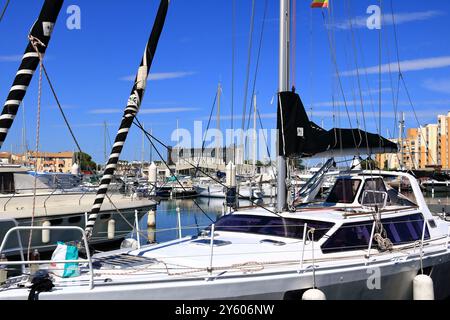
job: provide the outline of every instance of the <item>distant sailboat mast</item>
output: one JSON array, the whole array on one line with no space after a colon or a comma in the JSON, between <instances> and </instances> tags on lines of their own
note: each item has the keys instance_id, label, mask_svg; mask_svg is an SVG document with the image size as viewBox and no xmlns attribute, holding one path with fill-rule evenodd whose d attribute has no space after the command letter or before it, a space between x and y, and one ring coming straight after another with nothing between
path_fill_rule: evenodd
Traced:
<instances>
[{"instance_id":1,"label":"distant sailboat mast","mask_svg":"<svg viewBox=\"0 0 450 320\"><path fill-rule=\"evenodd\" d=\"M256 174L257 156L257 98L255 93L254 98L254 104L253 131L253 174Z\"/></svg>"},{"instance_id":2,"label":"distant sailboat mast","mask_svg":"<svg viewBox=\"0 0 450 320\"><path fill-rule=\"evenodd\" d=\"M104 163L106 164L108 159L107 154L107 141L108 141L107 139L108 135L107 124L105 120L104 125Z\"/></svg>"},{"instance_id":3,"label":"distant sailboat mast","mask_svg":"<svg viewBox=\"0 0 450 320\"><path fill-rule=\"evenodd\" d=\"M144 174L144 170L145 152L145 130L145 125L143 122L142 126L144 130L143 129L142 138L142 142L141 159L141 178Z\"/></svg>"},{"instance_id":4,"label":"distant sailboat mast","mask_svg":"<svg viewBox=\"0 0 450 320\"><path fill-rule=\"evenodd\" d=\"M222 90L220 82L218 85L217 94L218 101L217 116L217 133L221 132L220 120L221 106L221 96ZM216 140L216 162L217 170L219 170L221 162L221 142L218 135L217 135Z\"/></svg>"},{"instance_id":5,"label":"distant sailboat mast","mask_svg":"<svg viewBox=\"0 0 450 320\"><path fill-rule=\"evenodd\" d=\"M25 165L27 165L28 159L28 150L26 132L26 114L25 105L22 101L22 118L23 116L22 122L23 120L22 126L23 124L22 133L22 144L23 160Z\"/></svg>"}]
</instances>

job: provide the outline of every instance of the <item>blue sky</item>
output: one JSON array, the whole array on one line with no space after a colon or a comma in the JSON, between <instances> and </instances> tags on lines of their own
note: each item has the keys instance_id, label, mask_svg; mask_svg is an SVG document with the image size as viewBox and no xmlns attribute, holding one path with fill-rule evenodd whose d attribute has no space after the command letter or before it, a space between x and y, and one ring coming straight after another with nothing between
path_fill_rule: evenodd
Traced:
<instances>
[{"instance_id":1,"label":"blue sky","mask_svg":"<svg viewBox=\"0 0 450 320\"><path fill-rule=\"evenodd\" d=\"M65 2L46 55L46 66L83 150L93 155L96 161L103 162L104 121L108 122L111 138L117 130L140 59L151 29L158 4L157 0L109 1L70 0ZM158 137L168 144L178 118L181 127L192 130L194 120L203 120L205 128L219 80L223 87L222 112L222 128L231 126L232 8L232 0L172 0L164 29L151 72L151 77L139 118ZM336 57L352 127L359 126L375 133L378 129L378 96L379 32L365 27L368 6L380 3L375 0L354 0L334 1L333 23L326 28L320 10L310 10L310 0L297 0L296 57L296 87L314 121L330 129L335 124L350 128L328 41L329 34L334 37ZM436 114L450 111L450 44L447 40L450 29L450 1L441 2L394 0L394 12L397 25L399 54L405 79L421 125L436 122ZM43 1L13 0L0 27L0 97L6 98L26 44L28 31L39 12ZM276 106L270 102L278 89L278 1L269 0L256 90L265 129L275 128ZM394 134L395 128L391 78L396 92L398 74L394 30L391 21L390 0L384 0L382 9L386 19L382 29L382 92L382 135ZM235 127L241 127L252 0L238 0L236 22L235 103ZM75 146L64 124L48 87L44 84L41 120L41 150L50 151L75 150ZM31 149L35 147L37 93L37 73L25 97L27 137ZM264 0L256 0L254 32L249 91L253 84L259 38L263 20ZM122 157L129 160L141 158L141 133L133 127ZM4 145L4 150L21 151L22 116L20 112ZM81 30L67 30L68 5L78 5L81 9ZM407 113L407 127L418 127L403 88L399 97L399 110ZM366 126L363 121L359 91L363 98ZM361 89L354 71L359 65ZM354 23L353 33L349 26L349 18ZM391 75L386 65L393 62ZM146 160L150 152L146 144Z\"/></svg>"}]
</instances>

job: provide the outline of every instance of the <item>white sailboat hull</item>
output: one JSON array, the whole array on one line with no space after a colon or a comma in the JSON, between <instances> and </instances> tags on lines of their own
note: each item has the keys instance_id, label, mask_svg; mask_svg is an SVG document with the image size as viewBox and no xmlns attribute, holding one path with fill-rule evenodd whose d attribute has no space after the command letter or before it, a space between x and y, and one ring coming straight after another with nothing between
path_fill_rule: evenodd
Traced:
<instances>
[{"instance_id":1,"label":"white sailboat hull","mask_svg":"<svg viewBox=\"0 0 450 320\"><path fill-rule=\"evenodd\" d=\"M277 272L263 274L259 273L241 274L233 276L221 276L210 279L186 276L181 279L175 277L169 280L115 284L114 276L109 283L99 283L91 291L86 282L84 286L63 286L50 293L40 293L39 300L122 300L126 299L135 300L213 300L248 299L269 300L300 299L304 291L312 287L313 280L312 271L297 272L297 270L281 270ZM390 262L366 265L349 265L345 267L316 271L316 286L326 294L328 300L368 299L395 300L410 300L413 296L413 280L420 270L419 258L396 263ZM448 284L450 280L450 254L446 252L429 258L424 261L424 267L433 267L432 276L435 287L435 299L443 299L450 296L450 288ZM28 289L0 292L0 300L19 300L28 298ZM378 288L374 287L375 282L368 278L374 274L374 270L378 270L381 276Z\"/></svg>"}]
</instances>

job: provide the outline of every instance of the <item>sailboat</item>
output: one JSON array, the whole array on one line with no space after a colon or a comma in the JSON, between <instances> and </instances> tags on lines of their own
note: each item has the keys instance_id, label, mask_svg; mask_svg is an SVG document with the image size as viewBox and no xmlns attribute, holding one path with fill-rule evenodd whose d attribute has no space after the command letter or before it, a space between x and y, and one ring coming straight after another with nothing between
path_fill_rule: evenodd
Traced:
<instances>
[{"instance_id":1,"label":"sailboat","mask_svg":"<svg viewBox=\"0 0 450 320\"><path fill-rule=\"evenodd\" d=\"M53 282L53 289L39 294L41 300L64 299L158 299L162 300L193 299L300 299L309 293L309 298L326 299L409 299L422 296L413 282L419 282L428 294L427 298L442 298L450 295L448 285L450 266L449 234L450 224L430 212L415 178L406 173L356 169L340 173L328 197L322 204L295 203L287 209L284 160L292 154L311 156L335 152L350 154L355 146L334 140L333 133L339 132L343 135L361 134L360 138L372 149L381 148L392 151L398 147L380 136L337 129L326 131L310 123L302 113L299 96L287 90L288 36L290 16L289 0L280 0L280 59L279 128L284 129L283 138L287 138L286 144L281 143L278 180L277 206L242 209L225 215L196 236L190 236L154 246L145 246L138 249L124 249L95 255L79 262L81 275L76 278L65 279L55 276L44 280ZM12 278L0 291L0 299L27 299L30 290L21 278ZM406 197L386 185L383 179L394 176L409 180L413 190L414 200ZM310 193L303 193L303 197L312 197L327 171L335 165L331 158L310 180ZM320 143L316 145L311 141L310 132L320 136ZM158 16L159 26L166 15L164 9ZM167 10L168 0L162 0L161 7ZM429 291L430 283L428 275L433 279L435 286ZM285 117L290 109L293 113L293 117ZM287 136L295 128L295 134Z\"/></svg>"},{"instance_id":2,"label":"sailboat","mask_svg":"<svg viewBox=\"0 0 450 320\"><path fill-rule=\"evenodd\" d=\"M221 181L207 177L199 177L194 184L194 189L199 197L214 198L226 199L227 189ZM253 182L251 177L254 177L254 174L249 177L247 176L241 176L237 181L237 194L239 199L261 199L264 195L260 187ZM217 131L220 132L220 110L222 90L220 82L217 89ZM217 171L222 164L221 152L222 148L218 139L216 140L215 157L215 162ZM256 149L256 106L255 106L254 129L253 135L254 146ZM256 172L256 157L253 161L253 172ZM253 152L256 156L256 151Z\"/></svg>"}]
</instances>

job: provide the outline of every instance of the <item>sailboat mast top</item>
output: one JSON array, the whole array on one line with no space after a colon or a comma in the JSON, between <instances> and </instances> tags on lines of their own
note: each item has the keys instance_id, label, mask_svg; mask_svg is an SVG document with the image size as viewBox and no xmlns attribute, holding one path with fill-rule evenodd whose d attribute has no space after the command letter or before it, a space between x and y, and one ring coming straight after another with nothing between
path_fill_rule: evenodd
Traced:
<instances>
[{"instance_id":1,"label":"sailboat mast top","mask_svg":"<svg viewBox=\"0 0 450 320\"><path fill-rule=\"evenodd\" d=\"M220 82L218 85L217 92L217 101L218 105L217 110L217 133L221 132L220 120L221 108L221 96L222 90ZM221 143L220 139L216 139L216 161L217 169L221 168L220 167L222 155L221 150Z\"/></svg>"},{"instance_id":2,"label":"sailboat mast top","mask_svg":"<svg viewBox=\"0 0 450 320\"><path fill-rule=\"evenodd\" d=\"M158 43L164 24L168 9L169 0L161 0L160 4L152 30L151 34L146 47L127 105L124 112L121 124L119 129L107 164L88 221L86 225L86 233L88 240L90 240L98 215L107 193L110 184L112 180L121 154L127 137L132 124L140 108L144 95L147 83L148 74L151 67Z\"/></svg>"},{"instance_id":3,"label":"sailboat mast top","mask_svg":"<svg viewBox=\"0 0 450 320\"><path fill-rule=\"evenodd\" d=\"M289 90L289 59L290 37L290 0L280 0L280 13L279 26L280 30L279 43L279 92L284 92ZM287 172L286 163L286 159L283 155L279 154L277 160L278 173L277 178L277 211L282 212L286 206L286 183L285 183ZM282 141L278 141L279 146Z\"/></svg>"},{"instance_id":4,"label":"sailboat mast top","mask_svg":"<svg viewBox=\"0 0 450 320\"><path fill-rule=\"evenodd\" d=\"M16 116L20 105L24 98L33 76L39 64L40 58L44 56L46 51L58 16L62 7L64 0L45 0L43 7L37 20L34 24L29 35L30 40L23 56L22 61L10 90L2 111L0 118L0 149L4 142Z\"/></svg>"},{"instance_id":5,"label":"sailboat mast top","mask_svg":"<svg viewBox=\"0 0 450 320\"><path fill-rule=\"evenodd\" d=\"M289 68L290 54L289 50L290 46L290 0L280 0L280 22L279 29L280 27L279 52L279 92L289 91Z\"/></svg>"}]
</instances>

